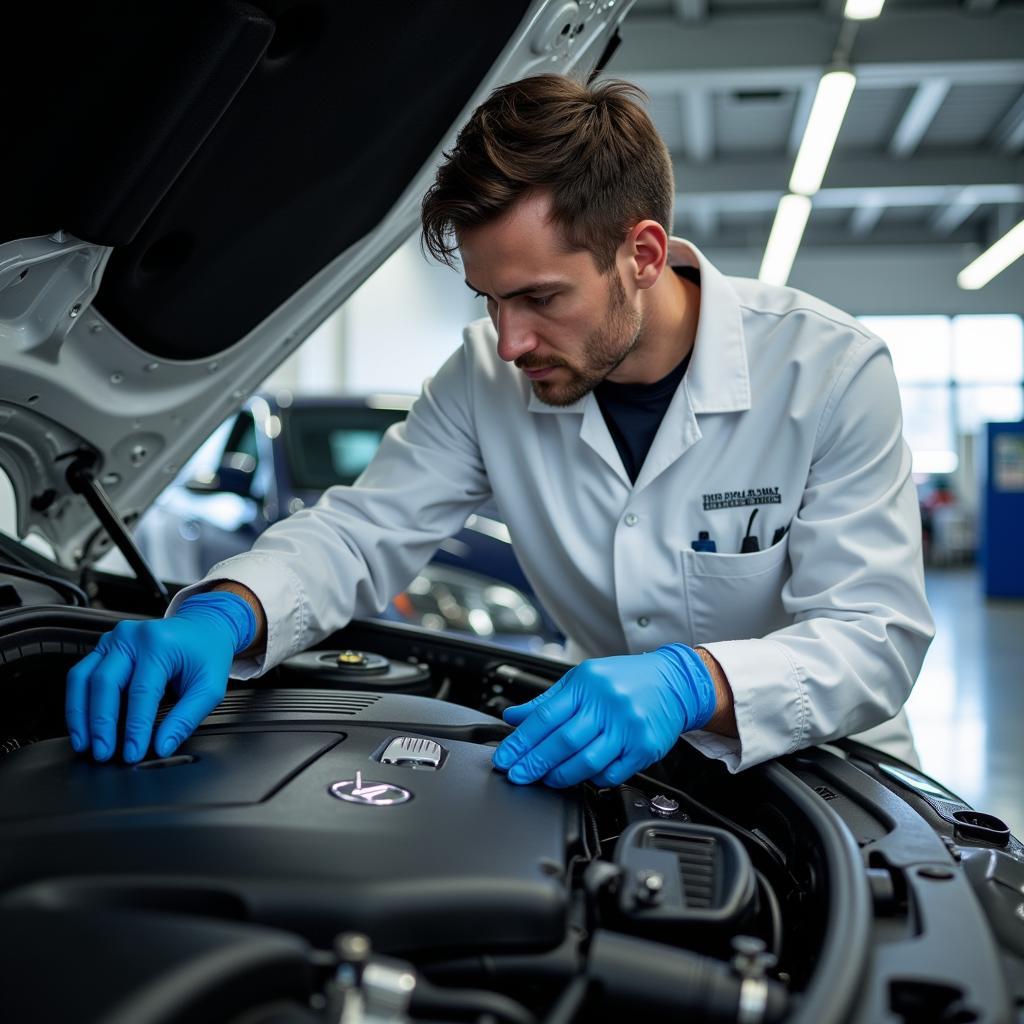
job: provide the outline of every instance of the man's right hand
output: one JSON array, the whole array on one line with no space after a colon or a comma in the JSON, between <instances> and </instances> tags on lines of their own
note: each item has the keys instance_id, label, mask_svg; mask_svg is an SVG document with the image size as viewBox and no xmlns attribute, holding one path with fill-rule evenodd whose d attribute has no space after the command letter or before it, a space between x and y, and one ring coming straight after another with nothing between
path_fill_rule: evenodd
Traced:
<instances>
[{"instance_id":1,"label":"man's right hand","mask_svg":"<svg viewBox=\"0 0 1024 1024\"><path fill-rule=\"evenodd\" d=\"M250 646L257 630L257 617L248 602L235 594L219 590L190 596L170 618L140 621L124 620L101 638L95 650L71 668L67 676L66 717L73 748L80 753L90 747L96 761L106 761L113 755L117 741L117 726L122 695L127 694L124 759L132 764L142 759L148 750L159 703L169 683L174 685L179 699L158 729L154 746L157 756L168 757L223 698L233 657Z\"/></svg>"}]
</instances>

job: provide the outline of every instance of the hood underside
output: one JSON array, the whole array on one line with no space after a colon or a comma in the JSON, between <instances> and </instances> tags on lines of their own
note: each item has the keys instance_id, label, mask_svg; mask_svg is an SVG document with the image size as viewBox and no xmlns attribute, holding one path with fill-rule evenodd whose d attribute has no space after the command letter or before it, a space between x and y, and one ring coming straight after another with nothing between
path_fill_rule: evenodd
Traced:
<instances>
[{"instance_id":1,"label":"hood underside","mask_svg":"<svg viewBox=\"0 0 1024 1024\"><path fill-rule=\"evenodd\" d=\"M33 531L46 537L69 568L89 558L84 541L96 526L88 507L63 479L69 453L84 452L122 517L143 511L211 431L415 229L420 200L442 155L471 109L499 84L544 71L585 73L597 65L630 3L437 0L380 5L288 0L192 0L167 6L115 1L55 11L34 4L7 37L16 41L9 80L33 84L5 109L6 136L21 142L0 218L0 463L16 489L18 535Z\"/></svg>"}]
</instances>

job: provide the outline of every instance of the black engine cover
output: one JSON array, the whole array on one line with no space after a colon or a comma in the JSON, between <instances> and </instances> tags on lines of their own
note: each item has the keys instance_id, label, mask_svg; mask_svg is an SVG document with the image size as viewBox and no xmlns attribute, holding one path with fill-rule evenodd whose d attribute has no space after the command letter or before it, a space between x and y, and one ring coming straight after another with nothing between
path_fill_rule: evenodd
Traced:
<instances>
[{"instance_id":1,"label":"black engine cover","mask_svg":"<svg viewBox=\"0 0 1024 1024\"><path fill-rule=\"evenodd\" d=\"M0 759L0 880L4 906L167 909L254 921L284 927L322 945L343 929L367 932L378 950L399 953L411 950L541 948L563 939L568 899L563 868L578 836L580 807L578 795L511 784L491 766L492 748L479 741L501 734L501 722L463 708L422 697L309 690L235 691L170 760L101 764L72 753L66 740L41 741ZM388 741L405 734L439 741L446 754L437 771L379 763ZM374 782L400 786L412 795L406 802L379 806L342 801L329 792L333 783L358 777L366 790Z\"/></svg>"}]
</instances>

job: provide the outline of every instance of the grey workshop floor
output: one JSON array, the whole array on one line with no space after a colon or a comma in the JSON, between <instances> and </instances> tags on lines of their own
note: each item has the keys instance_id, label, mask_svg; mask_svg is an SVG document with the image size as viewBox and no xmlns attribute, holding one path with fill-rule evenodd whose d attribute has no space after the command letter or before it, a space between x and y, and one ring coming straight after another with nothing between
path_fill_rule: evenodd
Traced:
<instances>
[{"instance_id":1,"label":"grey workshop floor","mask_svg":"<svg viewBox=\"0 0 1024 1024\"><path fill-rule=\"evenodd\" d=\"M973 569L929 569L926 587L936 621L936 634L907 707L923 769L978 809L1003 817L1017 836L1024 837L1024 748L1021 731L1024 721L1024 600L984 600L979 573Z\"/></svg>"}]
</instances>

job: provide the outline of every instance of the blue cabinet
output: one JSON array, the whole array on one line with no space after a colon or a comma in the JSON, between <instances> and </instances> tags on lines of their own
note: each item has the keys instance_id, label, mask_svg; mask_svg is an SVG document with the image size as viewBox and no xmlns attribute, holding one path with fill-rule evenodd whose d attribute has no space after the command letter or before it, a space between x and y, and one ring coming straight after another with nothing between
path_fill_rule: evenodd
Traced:
<instances>
[{"instance_id":1,"label":"blue cabinet","mask_svg":"<svg viewBox=\"0 0 1024 1024\"><path fill-rule=\"evenodd\" d=\"M987 454L983 506L983 530L981 549L985 594L990 597L1024 597L1024 422L987 424Z\"/></svg>"}]
</instances>

